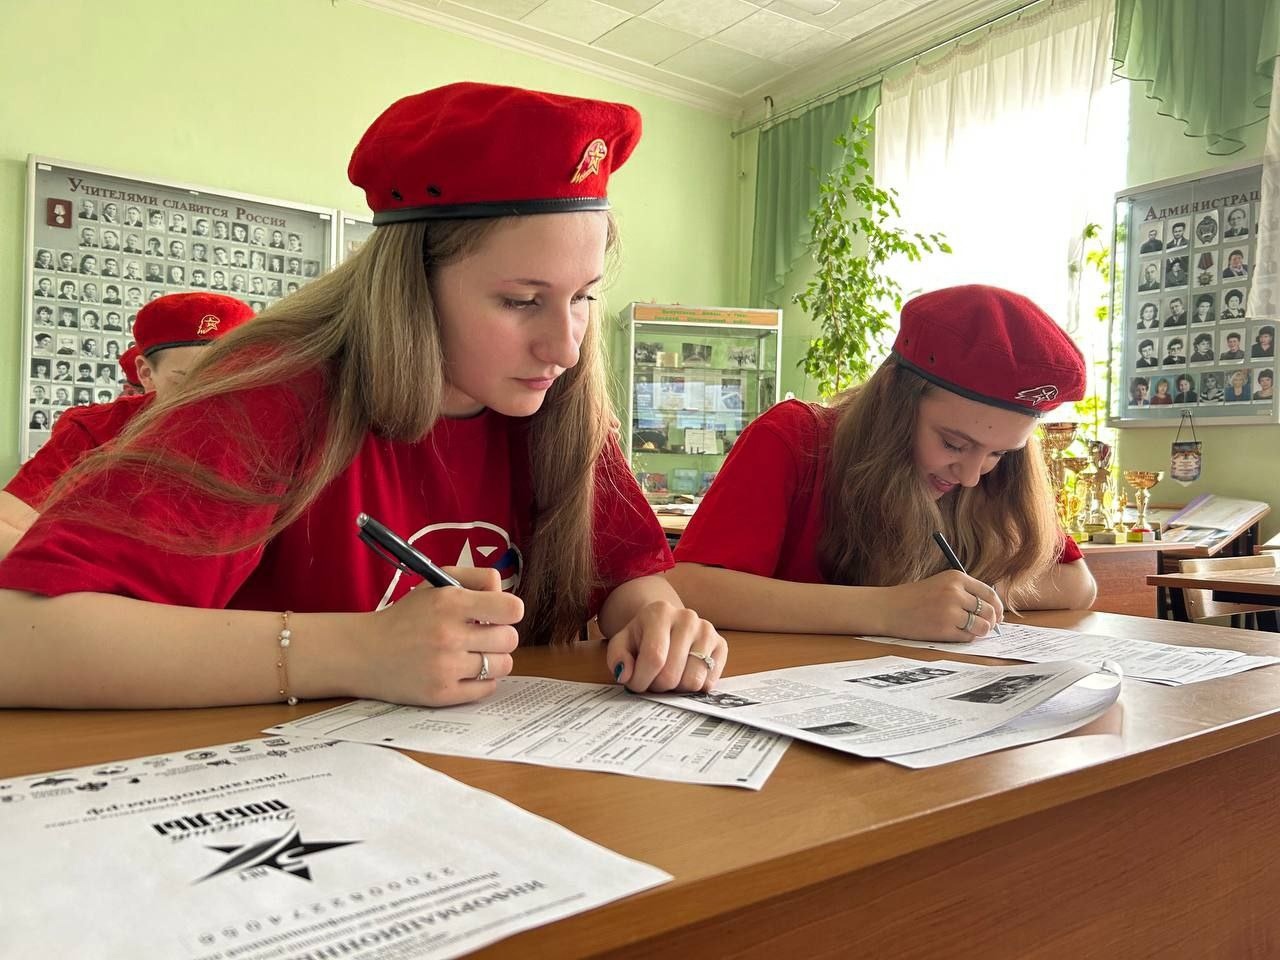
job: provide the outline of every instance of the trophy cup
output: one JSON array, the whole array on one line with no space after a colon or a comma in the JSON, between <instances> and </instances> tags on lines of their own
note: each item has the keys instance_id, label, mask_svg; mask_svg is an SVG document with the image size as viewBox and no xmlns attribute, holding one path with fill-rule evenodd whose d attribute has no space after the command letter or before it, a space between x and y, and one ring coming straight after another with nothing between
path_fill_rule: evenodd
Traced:
<instances>
[{"instance_id":1,"label":"trophy cup","mask_svg":"<svg viewBox=\"0 0 1280 960\"><path fill-rule=\"evenodd\" d=\"M1063 466L1059 456L1074 440L1078 424L1071 422L1050 422L1041 424L1042 440L1042 449L1054 494L1056 500L1064 483Z\"/></svg>"},{"instance_id":2,"label":"trophy cup","mask_svg":"<svg viewBox=\"0 0 1280 960\"><path fill-rule=\"evenodd\" d=\"M1063 509L1060 515L1063 527L1072 538L1078 542L1083 542L1088 538L1080 519L1081 509L1085 506L1080 495L1080 483L1085 479L1082 474L1091 461L1086 457L1074 456L1057 458L1059 463L1073 474L1073 480L1070 492L1066 490L1065 481L1062 490L1061 502ZM1088 485L1086 480L1086 490Z\"/></svg>"},{"instance_id":3,"label":"trophy cup","mask_svg":"<svg viewBox=\"0 0 1280 960\"><path fill-rule=\"evenodd\" d=\"M1150 497L1150 489L1163 479L1163 471L1148 471L1126 470L1124 474L1124 480L1136 490L1137 519L1135 524L1130 528L1127 539L1131 542L1153 542L1155 538L1154 532L1146 523L1146 512Z\"/></svg>"},{"instance_id":4,"label":"trophy cup","mask_svg":"<svg viewBox=\"0 0 1280 960\"><path fill-rule=\"evenodd\" d=\"M1088 476L1090 495L1090 503L1084 526L1091 539L1096 539L1097 534L1108 531L1110 524L1104 508L1104 498L1109 485L1109 470L1112 458L1112 447L1105 442L1094 440L1088 443L1089 456L1094 469Z\"/></svg>"}]
</instances>

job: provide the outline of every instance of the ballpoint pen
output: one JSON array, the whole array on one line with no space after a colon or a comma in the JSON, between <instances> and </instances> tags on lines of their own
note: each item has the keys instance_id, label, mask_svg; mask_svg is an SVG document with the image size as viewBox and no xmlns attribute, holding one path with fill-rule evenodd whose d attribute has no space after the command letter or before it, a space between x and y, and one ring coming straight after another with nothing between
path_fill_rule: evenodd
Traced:
<instances>
[{"instance_id":1,"label":"ballpoint pen","mask_svg":"<svg viewBox=\"0 0 1280 960\"><path fill-rule=\"evenodd\" d=\"M385 526L365 513L359 513L356 519L359 538L385 559L400 570L418 575L434 587L461 586L460 582L445 572L430 559Z\"/></svg>"},{"instance_id":2,"label":"ballpoint pen","mask_svg":"<svg viewBox=\"0 0 1280 960\"><path fill-rule=\"evenodd\" d=\"M951 568L968 576L967 572L944 535L940 531L933 534L933 538L944 554ZM992 630L996 636L1003 636L998 623L992 623Z\"/></svg>"}]
</instances>

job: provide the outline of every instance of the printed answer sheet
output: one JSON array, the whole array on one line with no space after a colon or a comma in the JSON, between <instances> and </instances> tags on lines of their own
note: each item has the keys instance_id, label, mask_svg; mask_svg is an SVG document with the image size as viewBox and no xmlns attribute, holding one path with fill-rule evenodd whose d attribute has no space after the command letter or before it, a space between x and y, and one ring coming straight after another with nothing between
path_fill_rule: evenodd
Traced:
<instances>
[{"instance_id":1,"label":"printed answer sheet","mask_svg":"<svg viewBox=\"0 0 1280 960\"><path fill-rule=\"evenodd\" d=\"M1119 677L1098 686L1083 714L1075 697L1059 713L1046 705L1066 690L1098 672L1096 667L1073 661L1006 667L986 666L950 661L919 661L892 657L811 665L723 678L712 693L644 695L654 701L741 722L855 755L899 761L901 755L956 746L947 759L974 755L1017 743L1047 738L1087 722L1104 712L1120 695ZM1004 735L1006 743L992 732L1044 706L1041 716ZM992 734L985 742L974 738Z\"/></svg>"},{"instance_id":2,"label":"printed answer sheet","mask_svg":"<svg viewBox=\"0 0 1280 960\"><path fill-rule=\"evenodd\" d=\"M1168 685L1178 685L1231 675L1248 670L1280 663L1280 657L1247 655L1239 651L1185 646L1083 633L1060 629L1012 623L1002 623L1002 636L989 636L961 644L903 640L876 636L864 638L874 642L1022 661L1043 662L1069 658L1094 663L1110 660L1119 664L1126 677Z\"/></svg>"},{"instance_id":3,"label":"printed answer sheet","mask_svg":"<svg viewBox=\"0 0 1280 960\"><path fill-rule=\"evenodd\" d=\"M739 724L701 717L633 695L620 685L586 683L534 677L506 677L499 681L495 694L479 702L440 708L403 706L368 700L356 701L263 731L282 735L351 741L447 755L616 773L696 784L734 786L758 790L767 781L789 744L789 739Z\"/></svg>"},{"instance_id":4,"label":"printed answer sheet","mask_svg":"<svg viewBox=\"0 0 1280 960\"><path fill-rule=\"evenodd\" d=\"M459 783L394 751L352 744L272 738L0 781L0 830L7 862L0 881L4 917L0 937L4 956L209 960L274 960L350 956L373 960L456 957L515 934L670 881L662 870L617 855L498 797Z\"/></svg>"}]
</instances>

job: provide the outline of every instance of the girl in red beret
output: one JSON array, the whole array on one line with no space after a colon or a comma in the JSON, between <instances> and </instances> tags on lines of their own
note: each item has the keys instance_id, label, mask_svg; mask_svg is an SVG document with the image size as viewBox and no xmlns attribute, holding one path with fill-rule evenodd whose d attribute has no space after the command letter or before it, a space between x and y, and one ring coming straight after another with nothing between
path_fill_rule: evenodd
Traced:
<instances>
[{"instance_id":1,"label":"girl in red beret","mask_svg":"<svg viewBox=\"0 0 1280 960\"><path fill-rule=\"evenodd\" d=\"M107 443L155 399L162 398L174 391L208 344L253 316L247 304L233 298L201 292L163 296L140 309L134 332L137 342L118 359L127 385L116 401L69 408L59 417L49 438L21 467L0 493L0 558L5 557L39 515L38 511L62 476L87 453Z\"/></svg>"},{"instance_id":2,"label":"girl in red beret","mask_svg":"<svg viewBox=\"0 0 1280 960\"><path fill-rule=\"evenodd\" d=\"M1039 415L1084 394L1085 367L1078 349L1051 319L1025 297L992 287L965 286L925 294L906 304L892 354L866 383L843 394L830 408L790 400L773 407L744 430L679 542L671 579L685 600L723 629L875 635L934 641L965 641L988 634L1008 608L1088 608L1096 587L1077 547L1058 530L1042 458L1033 433ZM967 573L954 570L933 537L939 532L951 546Z\"/></svg>"},{"instance_id":3,"label":"girl in red beret","mask_svg":"<svg viewBox=\"0 0 1280 960\"><path fill-rule=\"evenodd\" d=\"M723 667L727 646L710 625L685 608L661 574L673 564L665 539L611 434L596 300L614 238L605 184L639 139L640 119L630 106L464 82L398 100L373 123L354 152L348 174L364 190L378 227L355 255L218 342L173 398L148 410L112 445L82 462L26 537L0 565L1 705L153 707L255 703L300 697L359 696L410 704L443 705L480 699L511 671L516 645L575 639L593 614L609 638L601 673L636 690L710 689ZM460 586L426 587L359 541L356 519L368 513L462 582Z\"/></svg>"}]
</instances>

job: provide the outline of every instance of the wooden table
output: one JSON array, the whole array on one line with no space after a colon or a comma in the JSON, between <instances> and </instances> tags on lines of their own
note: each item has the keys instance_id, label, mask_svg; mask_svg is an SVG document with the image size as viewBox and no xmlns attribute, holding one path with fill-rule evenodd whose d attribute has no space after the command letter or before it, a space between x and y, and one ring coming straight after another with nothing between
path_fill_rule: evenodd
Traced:
<instances>
[{"instance_id":1,"label":"wooden table","mask_svg":"<svg viewBox=\"0 0 1280 960\"><path fill-rule=\"evenodd\" d=\"M889 957L900 958L1267 957L1280 947L1280 670L1268 668L1181 688L1126 681L1120 703L1075 735L918 772L795 743L761 792L680 785L605 774L410 754L438 769L505 798L624 854L658 865L676 877L664 887L506 940L477 955L503 958L648 957ZM116 712L0 711L0 777L255 737L263 727L328 706L329 702L209 710ZM886 647L847 637L733 635L729 673L892 654L937 660L937 652ZM1280 645L1270 634L1108 615L1065 612L1033 616L1035 622L1099 632L1276 655ZM524 650L517 655L517 672L600 681L603 668L596 644Z\"/></svg>"},{"instance_id":2,"label":"wooden table","mask_svg":"<svg viewBox=\"0 0 1280 960\"><path fill-rule=\"evenodd\" d=\"M1280 533L1278 533L1262 543L1256 548L1256 552L1260 553L1269 550L1280 550Z\"/></svg>"}]
</instances>

